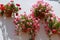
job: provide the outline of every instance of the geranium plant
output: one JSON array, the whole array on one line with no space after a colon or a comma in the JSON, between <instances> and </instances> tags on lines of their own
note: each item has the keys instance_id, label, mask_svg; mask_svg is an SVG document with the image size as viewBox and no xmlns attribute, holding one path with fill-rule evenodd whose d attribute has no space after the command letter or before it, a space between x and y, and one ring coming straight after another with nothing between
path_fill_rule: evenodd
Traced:
<instances>
[{"instance_id":1,"label":"geranium plant","mask_svg":"<svg viewBox=\"0 0 60 40\"><path fill-rule=\"evenodd\" d=\"M3 16L5 8L3 4L0 4L0 16Z\"/></svg>"},{"instance_id":2,"label":"geranium plant","mask_svg":"<svg viewBox=\"0 0 60 40\"><path fill-rule=\"evenodd\" d=\"M22 15L18 18L19 17L15 18L14 22L16 26L15 27L16 29L15 30L17 35L19 35L22 30L23 33L27 33L32 37L28 40L35 40L36 33L38 32L40 28L39 19L37 21L34 17L33 19L32 16L28 16L25 14L23 15Z\"/></svg>"},{"instance_id":3,"label":"geranium plant","mask_svg":"<svg viewBox=\"0 0 60 40\"><path fill-rule=\"evenodd\" d=\"M47 3L42 1L38 1L37 4L34 4L32 10L32 14L34 17L38 17L40 19L45 19L52 11L52 6Z\"/></svg>"},{"instance_id":4,"label":"geranium plant","mask_svg":"<svg viewBox=\"0 0 60 40\"><path fill-rule=\"evenodd\" d=\"M52 16L48 19L47 23L48 22L46 26L45 27L46 32L48 35L50 37L55 34L59 34L60 36L60 18L59 20L56 16ZM51 39L50 38L50 40L51 40Z\"/></svg>"},{"instance_id":5,"label":"geranium plant","mask_svg":"<svg viewBox=\"0 0 60 40\"><path fill-rule=\"evenodd\" d=\"M14 4L14 1L11 1L5 5L5 12L4 12L7 17L11 17L12 13L17 13L20 9L21 11L20 4Z\"/></svg>"}]
</instances>

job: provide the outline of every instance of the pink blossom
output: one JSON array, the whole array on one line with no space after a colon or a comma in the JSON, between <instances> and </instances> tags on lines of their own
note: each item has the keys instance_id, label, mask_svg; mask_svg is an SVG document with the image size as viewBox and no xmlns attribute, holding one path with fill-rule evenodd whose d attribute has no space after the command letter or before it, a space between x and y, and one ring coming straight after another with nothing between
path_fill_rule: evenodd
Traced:
<instances>
[{"instance_id":1,"label":"pink blossom","mask_svg":"<svg viewBox=\"0 0 60 40\"><path fill-rule=\"evenodd\" d=\"M40 27L40 24L38 24L38 27Z\"/></svg>"},{"instance_id":2,"label":"pink blossom","mask_svg":"<svg viewBox=\"0 0 60 40\"><path fill-rule=\"evenodd\" d=\"M0 4L0 7L5 6L2 4Z\"/></svg>"},{"instance_id":3,"label":"pink blossom","mask_svg":"<svg viewBox=\"0 0 60 40\"><path fill-rule=\"evenodd\" d=\"M28 25L31 25L29 24L31 23L27 22Z\"/></svg>"},{"instance_id":4,"label":"pink blossom","mask_svg":"<svg viewBox=\"0 0 60 40\"><path fill-rule=\"evenodd\" d=\"M34 23L35 26L38 24Z\"/></svg>"},{"instance_id":5,"label":"pink blossom","mask_svg":"<svg viewBox=\"0 0 60 40\"><path fill-rule=\"evenodd\" d=\"M31 25L32 25L31 21L30 24Z\"/></svg>"},{"instance_id":6,"label":"pink blossom","mask_svg":"<svg viewBox=\"0 0 60 40\"><path fill-rule=\"evenodd\" d=\"M26 14L26 12L24 12L23 16L27 18L28 18Z\"/></svg>"},{"instance_id":7,"label":"pink blossom","mask_svg":"<svg viewBox=\"0 0 60 40\"><path fill-rule=\"evenodd\" d=\"M45 3L41 0L42 1L38 1L37 4L41 4Z\"/></svg>"},{"instance_id":8,"label":"pink blossom","mask_svg":"<svg viewBox=\"0 0 60 40\"><path fill-rule=\"evenodd\" d=\"M9 3L6 5L11 6L11 4Z\"/></svg>"},{"instance_id":9,"label":"pink blossom","mask_svg":"<svg viewBox=\"0 0 60 40\"><path fill-rule=\"evenodd\" d=\"M33 10L33 8L29 10L32 12Z\"/></svg>"},{"instance_id":10,"label":"pink blossom","mask_svg":"<svg viewBox=\"0 0 60 40\"><path fill-rule=\"evenodd\" d=\"M47 11L52 11L52 6L48 6L46 7L46 11L49 10Z\"/></svg>"},{"instance_id":11,"label":"pink blossom","mask_svg":"<svg viewBox=\"0 0 60 40\"><path fill-rule=\"evenodd\" d=\"M18 27L20 24L17 24Z\"/></svg>"},{"instance_id":12,"label":"pink blossom","mask_svg":"<svg viewBox=\"0 0 60 40\"><path fill-rule=\"evenodd\" d=\"M39 21L40 21L39 17L38 20Z\"/></svg>"},{"instance_id":13,"label":"pink blossom","mask_svg":"<svg viewBox=\"0 0 60 40\"><path fill-rule=\"evenodd\" d=\"M60 18L58 18L59 23L60 22Z\"/></svg>"},{"instance_id":14,"label":"pink blossom","mask_svg":"<svg viewBox=\"0 0 60 40\"><path fill-rule=\"evenodd\" d=\"M33 30L35 31L36 34L37 32L37 30Z\"/></svg>"},{"instance_id":15,"label":"pink blossom","mask_svg":"<svg viewBox=\"0 0 60 40\"><path fill-rule=\"evenodd\" d=\"M38 20L35 20L36 23L39 23Z\"/></svg>"},{"instance_id":16,"label":"pink blossom","mask_svg":"<svg viewBox=\"0 0 60 40\"><path fill-rule=\"evenodd\" d=\"M54 18L52 17L49 19L54 20Z\"/></svg>"},{"instance_id":17,"label":"pink blossom","mask_svg":"<svg viewBox=\"0 0 60 40\"><path fill-rule=\"evenodd\" d=\"M15 25L15 28L18 29L18 25Z\"/></svg>"},{"instance_id":18,"label":"pink blossom","mask_svg":"<svg viewBox=\"0 0 60 40\"><path fill-rule=\"evenodd\" d=\"M57 19L60 20L60 18Z\"/></svg>"},{"instance_id":19,"label":"pink blossom","mask_svg":"<svg viewBox=\"0 0 60 40\"><path fill-rule=\"evenodd\" d=\"M27 31L30 31L31 29L32 28L27 28Z\"/></svg>"},{"instance_id":20,"label":"pink blossom","mask_svg":"<svg viewBox=\"0 0 60 40\"><path fill-rule=\"evenodd\" d=\"M38 28L35 24L35 29L37 29Z\"/></svg>"},{"instance_id":21,"label":"pink blossom","mask_svg":"<svg viewBox=\"0 0 60 40\"><path fill-rule=\"evenodd\" d=\"M50 11L47 9L44 11L48 13Z\"/></svg>"},{"instance_id":22,"label":"pink blossom","mask_svg":"<svg viewBox=\"0 0 60 40\"><path fill-rule=\"evenodd\" d=\"M14 20L15 25L18 21Z\"/></svg>"},{"instance_id":23,"label":"pink blossom","mask_svg":"<svg viewBox=\"0 0 60 40\"><path fill-rule=\"evenodd\" d=\"M25 29L26 28L24 24L22 25L22 29Z\"/></svg>"},{"instance_id":24,"label":"pink blossom","mask_svg":"<svg viewBox=\"0 0 60 40\"><path fill-rule=\"evenodd\" d=\"M52 17L56 17L54 12L53 14L52 12Z\"/></svg>"},{"instance_id":25,"label":"pink blossom","mask_svg":"<svg viewBox=\"0 0 60 40\"><path fill-rule=\"evenodd\" d=\"M48 26L45 26L46 29Z\"/></svg>"},{"instance_id":26,"label":"pink blossom","mask_svg":"<svg viewBox=\"0 0 60 40\"><path fill-rule=\"evenodd\" d=\"M56 33L57 31L58 30L54 29L53 28L52 33Z\"/></svg>"},{"instance_id":27,"label":"pink blossom","mask_svg":"<svg viewBox=\"0 0 60 40\"><path fill-rule=\"evenodd\" d=\"M33 11L31 15L34 19L35 18L34 13L33 15Z\"/></svg>"},{"instance_id":28,"label":"pink blossom","mask_svg":"<svg viewBox=\"0 0 60 40\"><path fill-rule=\"evenodd\" d=\"M36 4L35 4L31 7L36 8L39 6Z\"/></svg>"},{"instance_id":29,"label":"pink blossom","mask_svg":"<svg viewBox=\"0 0 60 40\"><path fill-rule=\"evenodd\" d=\"M12 2L14 2L14 0L9 1Z\"/></svg>"},{"instance_id":30,"label":"pink blossom","mask_svg":"<svg viewBox=\"0 0 60 40\"><path fill-rule=\"evenodd\" d=\"M19 21L21 19L19 17L15 20Z\"/></svg>"},{"instance_id":31,"label":"pink blossom","mask_svg":"<svg viewBox=\"0 0 60 40\"><path fill-rule=\"evenodd\" d=\"M49 6L49 5L46 1L45 6Z\"/></svg>"}]
</instances>

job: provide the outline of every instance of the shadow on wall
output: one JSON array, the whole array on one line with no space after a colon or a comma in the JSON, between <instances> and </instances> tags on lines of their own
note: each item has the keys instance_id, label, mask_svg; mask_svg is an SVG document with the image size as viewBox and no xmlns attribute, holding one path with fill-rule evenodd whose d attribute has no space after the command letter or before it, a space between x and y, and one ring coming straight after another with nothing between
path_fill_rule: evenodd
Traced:
<instances>
[{"instance_id":1,"label":"shadow on wall","mask_svg":"<svg viewBox=\"0 0 60 40\"><path fill-rule=\"evenodd\" d=\"M0 28L2 32L2 35L0 35L4 38L2 39L5 40L5 34L4 36L5 30L5 28L3 26L4 20L3 22L3 17L0 17Z\"/></svg>"},{"instance_id":2,"label":"shadow on wall","mask_svg":"<svg viewBox=\"0 0 60 40\"><path fill-rule=\"evenodd\" d=\"M12 18L6 19L5 20L2 16L0 19L0 28L2 32L2 34L3 40L19 40L17 36L15 34L14 36L14 31L15 27L14 29L13 19ZM9 27L9 25L10 25L10 26Z\"/></svg>"}]
</instances>

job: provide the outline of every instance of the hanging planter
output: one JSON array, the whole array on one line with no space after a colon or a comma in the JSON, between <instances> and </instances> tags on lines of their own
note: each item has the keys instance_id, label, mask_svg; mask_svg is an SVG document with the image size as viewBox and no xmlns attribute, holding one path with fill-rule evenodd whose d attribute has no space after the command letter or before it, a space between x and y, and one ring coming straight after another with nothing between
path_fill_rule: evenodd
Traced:
<instances>
[{"instance_id":1,"label":"hanging planter","mask_svg":"<svg viewBox=\"0 0 60 40\"><path fill-rule=\"evenodd\" d=\"M20 4L16 4L15 6L14 1L10 1L12 2L7 4L6 3L4 13L6 17L11 17L13 15L11 14L17 13L20 9L21 11L20 7Z\"/></svg>"},{"instance_id":2,"label":"hanging planter","mask_svg":"<svg viewBox=\"0 0 60 40\"><path fill-rule=\"evenodd\" d=\"M45 27L46 32L48 35L50 40L52 40L50 38L51 36L56 34L60 35L60 19L58 20L59 19L55 17L57 16L52 16L48 19L47 23L48 22L46 26Z\"/></svg>"},{"instance_id":3,"label":"hanging planter","mask_svg":"<svg viewBox=\"0 0 60 40\"><path fill-rule=\"evenodd\" d=\"M12 15L12 10L8 10L9 11L5 12L4 13L6 17L11 17Z\"/></svg>"},{"instance_id":4,"label":"hanging planter","mask_svg":"<svg viewBox=\"0 0 60 40\"><path fill-rule=\"evenodd\" d=\"M15 30L17 35L20 35L20 32L27 33L31 36L29 40L35 40L36 33L39 31L40 27L39 21L34 18L30 17L32 16L27 16L25 13L24 15L20 15L20 17L16 18L15 18L14 22L16 26L15 27L16 29Z\"/></svg>"},{"instance_id":5,"label":"hanging planter","mask_svg":"<svg viewBox=\"0 0 60 40\"><path fill-rule=\"evenodd\" d=\"M34 4L32 9L31 12L32 10L32 15L36 18L38 18L45 21L45 18L46 20L49 15L51 11L52 13L52 6L51 6L47 3L42 1L38 1L37 4Z\"/></svg>"}]
</instances>

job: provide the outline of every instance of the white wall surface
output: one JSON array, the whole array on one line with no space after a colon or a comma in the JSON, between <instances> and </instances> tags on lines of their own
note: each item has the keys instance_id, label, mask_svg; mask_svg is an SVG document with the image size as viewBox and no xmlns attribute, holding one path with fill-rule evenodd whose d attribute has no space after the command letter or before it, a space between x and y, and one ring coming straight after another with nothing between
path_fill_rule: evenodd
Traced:
<instances>
[{"instance_id":1,"label":"white wall surface","mask_svg":"<svg viewBox=\"0 0 60 40\"><path fill-rule=\"evenodd\" d=\"M15 26L14 28L15 25L13 23L13 18L10 18L4 19L4 17L0 17L0 40L28 40L29 39L29 35L25 34L27 35L21 33L21 35L19 37L14 34L14 32ZM37 2L37 0L14 0L15 3L19 3L21 6L22 10L18 12L22 14L23 14L24 10L27 14L30 14L30 9L33 7L31 6ZM40 30L37 36L36 35L36 40L49 40L46 34L44 29L43 24L40 24ZM60 4L58 2L52 1L48 1L46 0L46 2L50 3L52 5L55 12L56 16L60 17ZM11 0L0 0L0 4L1 3L5 4L9 2ZM51 36L54 37L50 39L54 40L60 40L60 36L59 38L56 34L55 36Z\"/></svg>"}]
</instances>

